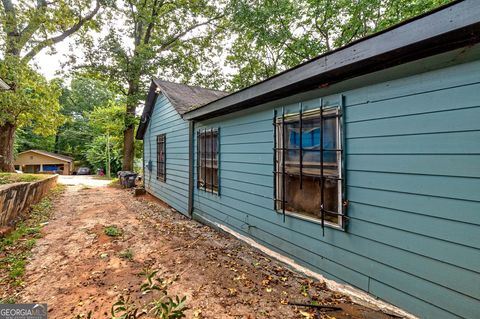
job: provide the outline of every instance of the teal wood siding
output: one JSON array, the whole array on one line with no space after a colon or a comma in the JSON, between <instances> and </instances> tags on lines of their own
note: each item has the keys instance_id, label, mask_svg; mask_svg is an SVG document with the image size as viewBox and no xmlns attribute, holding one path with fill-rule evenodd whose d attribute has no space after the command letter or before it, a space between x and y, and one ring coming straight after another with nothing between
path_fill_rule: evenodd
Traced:
<instances>
[{"instance_id":1,"label":"teal wood siding","mask_svg":"<svg viewBox=\"0 0 480 319\"><path fill-rule=\"evenodd\" d=\"M157 98L151 119L144 136L145 186L146 190L174 208L184 215L188 215L188 168L189 164L188 157L188 122L184 121L165 96L161 94ZM165 133L166 135L166 181L164 182L157 180L157 147L156 136ZM153 168L151 172L148 169L148 163L151 159Z\"/></svg>"},{"instance_id":2,"label":"teal wood siding","mask_svg":"<svg viewBox=\"0 0 480 319\"><path fill-rule=\"evenodd\" d=\"M225 225L327 277L357 287L423 318L480 318L480 62L478 60L366 86L353 88L322 97L322 89L313 93L317 98L282 105L282 101L195 124L195 129L220 128L220 196L194 189L194 216ZM320 224L287 215L285 223L282 215L273 210L273 109L285 106L288 113L298 112L298 102L302 102L307 109L318 107L320 97L328 106L340 103L340 93L343 97L345 109L346 159L346 175L349 223L346 231L327 227L323 238Z\"/></svg>"}]
</instances>

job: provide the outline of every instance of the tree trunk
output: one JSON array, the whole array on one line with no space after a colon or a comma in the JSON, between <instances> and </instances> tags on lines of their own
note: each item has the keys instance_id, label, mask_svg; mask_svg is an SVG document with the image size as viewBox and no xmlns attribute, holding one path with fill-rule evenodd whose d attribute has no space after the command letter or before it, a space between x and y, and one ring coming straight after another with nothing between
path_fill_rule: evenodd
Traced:
<instances>
[{"instance_id":1,"label":"tree trunk","mask_svg":"<svg viewBox=\"0 0 480 319\"><path fill-rule=\"evenodd\" d=\"M123 157L122 170L127 171L133 171L134 153L134 125L130 125L124 129L124 152Z\"/></svg>"},{"instance_id":2,"label":"tree trunk","mask_svg":"<svg viewBox=\"0 0 480 319\"><path fill-rule=\"evenodd\" d=\"M16 127L12 124L7 122L7 123L0 127L0 171L11 172L15 171L13 163L13 156L14 136Z\"/></svg>"},{"instance_id":3,"label":"tree trunk","mask_svg":"<svg viewBox=\"0 0 480 319\"><path fill-rule=\"evenodd\" d=\"M135 83L138 81L133 81L129 84L129 88L127 96L127 100L125 122L124 138L123 153L123 157L122 170L127 171L133 171L134 155L134 132L135 128L134 121L136 105L136 98L138 94L138 85Z\"/></svg>"}]
</instances>

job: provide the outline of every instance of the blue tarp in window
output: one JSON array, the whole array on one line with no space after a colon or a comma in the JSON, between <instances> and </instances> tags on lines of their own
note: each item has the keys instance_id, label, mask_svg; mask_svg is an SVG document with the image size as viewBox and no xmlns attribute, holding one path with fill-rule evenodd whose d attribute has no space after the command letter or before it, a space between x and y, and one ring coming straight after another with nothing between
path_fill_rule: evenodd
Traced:
<instances>
[{"instance_id":1,"label":"blue tarp in window","mask_svg":"<svg viewBox=\"0 0 480 319\"><path fill-rule=\"evenodd\" d=\"M304 150L304 161L320 162L320 127L310 128L307 122L303 129L302 136L302 146ZM323 149L331 150L336 148L336 122L326 120L324 127ZM300 131L297 122L295 126L292 125L287 127L289 138L287 147L290 149L300 149ZM337 153L334 151L324 151L324 162L335 162ZM290 160L298 160L299 152L294 150L287 153ZM316 122L314 126L318 126Z\"/></svg>"}]
</instances>

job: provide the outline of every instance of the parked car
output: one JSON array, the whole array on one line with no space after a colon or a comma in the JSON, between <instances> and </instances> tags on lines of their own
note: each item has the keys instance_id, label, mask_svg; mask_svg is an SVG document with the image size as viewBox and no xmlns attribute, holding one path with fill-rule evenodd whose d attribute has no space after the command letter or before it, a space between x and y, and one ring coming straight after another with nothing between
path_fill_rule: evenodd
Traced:
<instances>
[{"instance_id":1,"label":"parked car","mask_svg":"<svg viewBox=\"0 0 480 319\"><path fill-rule=\"evenodd\" d=\"M77 171L77 175L89 175L91 174L90 169L91 168L85 167L80 167Z\"/></svg>"}]
</instances>

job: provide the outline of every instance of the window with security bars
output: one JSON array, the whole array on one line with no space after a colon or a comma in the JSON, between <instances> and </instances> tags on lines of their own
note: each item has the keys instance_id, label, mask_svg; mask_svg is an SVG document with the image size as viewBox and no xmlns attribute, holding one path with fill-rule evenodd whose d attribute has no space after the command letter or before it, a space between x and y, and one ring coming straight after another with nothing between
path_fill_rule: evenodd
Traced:
<instances>
[{"instance_id":1,"label":"window with security bars","mask_svg":"<svg viewBox=\"0 0 480 319\"><path fill-rule=\"evenodd\" d=\"M219 152L219 129L208 129L197 131L197 188L206 192L219 193L219 171L218 166L219 162L218 160Z\"/></svg>"},{"instance_id":2,"label":"window with security bars","mask_svg":"<svg viewBox=\"0 0 480 319\"><path fill-rule=\"evenodd\" d=\"M323 228L325 222L343 227L345 222L343 202L343 190L342 153L341 112L338 107L322 107L318 109L304 112L301 105L299 112L294 114L285 114L283 109L281 116L274 115L275 137L275 149L274 153L275 171L275 209L281 212L298 215L308 218L320 220Z\"/></svg>"},{"instance_id":3,"label":"window with security bars","mask_svg":"<svg viewBox=\"0 0 480 319\"><path fill-rule=\"evenodd\" d=\"M157 136L157 179L164 182L166 181L166 134L162 134Z\"/></svg>"}]
</instances>

